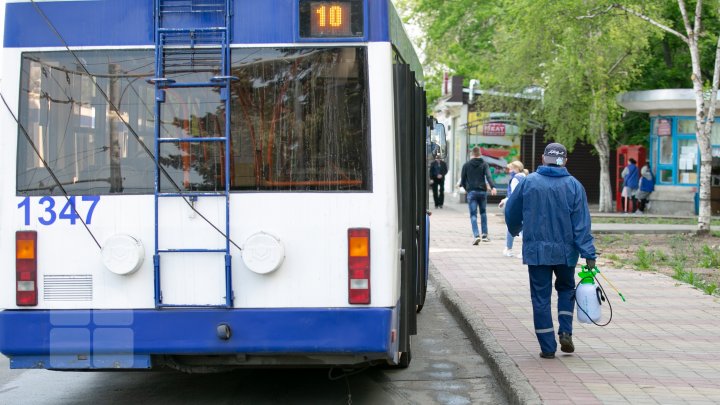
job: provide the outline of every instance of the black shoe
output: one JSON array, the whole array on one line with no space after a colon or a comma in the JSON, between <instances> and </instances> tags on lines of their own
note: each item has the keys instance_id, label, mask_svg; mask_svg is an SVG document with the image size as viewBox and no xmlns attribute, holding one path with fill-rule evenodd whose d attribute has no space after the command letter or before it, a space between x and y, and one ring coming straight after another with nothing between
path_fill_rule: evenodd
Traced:
<instances>
[{"instance_id":1,"label":"black shoe","mask_svg":"<svg viewBox=\"0 0 720 405\"><path fill-rule=\"evenodd\" d=\"M559 340L561 347L561 351L567 353L573 353L574 351L574 345L572 339L572 335L568 333L564 332L559 334Z\"/></svg>"},{"instance_id":2,"label":"black shoe","mask_svg":"<svg viewBox=\"0 0 720 405\"><path fill-rule=\"evenodd\" d=\"M541 352L540 355L541 358L548 359L554 359L555 357L555 353L549 352Z\"/></svg>"}]
</instances>

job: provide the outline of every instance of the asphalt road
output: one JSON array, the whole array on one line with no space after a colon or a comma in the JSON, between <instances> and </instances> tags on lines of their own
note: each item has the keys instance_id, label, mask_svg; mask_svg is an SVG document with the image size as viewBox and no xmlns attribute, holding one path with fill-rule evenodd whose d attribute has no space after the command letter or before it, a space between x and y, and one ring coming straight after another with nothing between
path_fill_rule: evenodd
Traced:
<instances>
[{"instance_id":1,"label":"asphalt road","mask_svg":"<svg viewBox=\"0 0 720 405\"><path fill-rule=\"evenodd\" d=\"M431 285L426 305L419 319L420 334L413 339L413 357L410 367L404 370L391 370L374 367L346 377L338 370L334 370L335 378L329 378L329 369L277 369L241 370L233 372L212 374L186 374L178 372L62 372L40 370L9 370L7 359L0 360L0 404L50 404L57 405L151 403L156 405L169 404L434 404L460 405L469 404L503 404L507 402L488 367L472 347L468 339L451 316L438 300Z\"/></svg>"}]
</instances>

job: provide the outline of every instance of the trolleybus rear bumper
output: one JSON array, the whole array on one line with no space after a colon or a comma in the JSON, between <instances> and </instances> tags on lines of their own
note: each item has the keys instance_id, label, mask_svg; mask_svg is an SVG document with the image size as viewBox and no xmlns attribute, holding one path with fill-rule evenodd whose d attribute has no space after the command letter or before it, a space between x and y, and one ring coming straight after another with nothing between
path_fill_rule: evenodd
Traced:
<instances>
[{"instance_id":1,"label":"trolleybus rear bumper","mask_svg":"<svg viewBox=\"0 0 720 405\"><path fill-rule=\"evenodd\" d=\"M211 309L115 310L8 310L0 312L0 351L10 358L11 368L80 369L137 368L152 368L154 356L162 355L263 356L305 356L321 358L327 354L329 358L346 356L365 360L392 359L397 349L396 308L285 308L281 309L239 309L225 310Z\"/></svg>"}]
</instances>

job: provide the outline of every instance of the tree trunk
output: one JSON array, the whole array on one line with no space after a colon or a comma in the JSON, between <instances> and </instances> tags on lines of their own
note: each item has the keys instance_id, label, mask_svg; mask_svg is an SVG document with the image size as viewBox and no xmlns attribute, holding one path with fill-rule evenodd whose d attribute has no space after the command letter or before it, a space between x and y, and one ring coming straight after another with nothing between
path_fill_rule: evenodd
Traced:
<instances>
[{"instance_id":1,"label":"tree trunk","mask_svg":"<svg viewBox=\"0 0 720 405\"><path fill-rule=\"evenodd\" d=\"M712 158L709 133L705 133L704 127L702 133L697 135L701 158L700 169L699 209L698 222L698 234L709 235L711 228L711 180Z\"/></svg>"},{"instance_id":2,"label":"tree trunk","mask_svg":"<svg viewBox=\"0 0 720 405\"><path fill-rule=\"evenodd\" d=\"M689 35L689 45L691 57L693 74L692 79L696 105L696 137L701 159L700 167L699 192L698 234L710 234L711 211L710 202L711 168L712 158L710 142L710 131L705 130L707 113L706 112L699 52L697 40L694 35Z\"/></svg>"},{"instance_id":3,"label":"tree trunk","mask_svg":"<svg viewBox=\"0 0 720 405\"><path fill-rule=\"evenodd\" d=\"M598 140L594 145L600 160L600 205L598 211L601 212L613 212L613 206L612 193L613 195L612 184L610 181L610 148L608 145L608 136L606 131L598 135Z\"/></svg>"},{"instance_id":4,"label":"tree trunk","mask_svg":"<svg viewBox=\"0 0 720 405\"><path fill-rule=\"evenodd\" d=\"M597 141L593 144L598 154L600 165L600 187L599 212L613 212L613 204L612 195L613 191L611 186L609 168L609 158L610 154L609 139L607 131L605 130L606 126L604 121L600 120L599 131Z\"/></svg>"}]
</instances>

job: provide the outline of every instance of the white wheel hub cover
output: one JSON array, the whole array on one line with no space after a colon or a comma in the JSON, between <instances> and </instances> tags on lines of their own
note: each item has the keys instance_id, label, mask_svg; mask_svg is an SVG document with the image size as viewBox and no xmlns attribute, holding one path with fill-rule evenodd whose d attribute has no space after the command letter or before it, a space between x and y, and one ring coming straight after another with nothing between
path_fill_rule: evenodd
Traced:
<instances>
[{"instance_id":1,"label":"white wheel hub cover","mask_svg":"<svg viewBox=\"0 0 720 405\"><path fill-rule=\"evenodd\" d=\"M137 271L142 265L144 258L144 248L141 241L125 234L116 234L107 239L104 244L101 251L103 264L112 272L119 275L128 275Z\"/></svg>"},{"instance_id":2,"label":"white wheel hub cover","mask_svg":"<svg viewBox=\"0 0 720 405\"><path fill-rule=\"evenodd\" d=\"M284 260L285 254L283 244L274 236L264 232L259 232L252 235L245 241L241 256L244 263L250 270L258 274L266 274L274 271L280 267Z\"/></svg>"}]
</instances>

